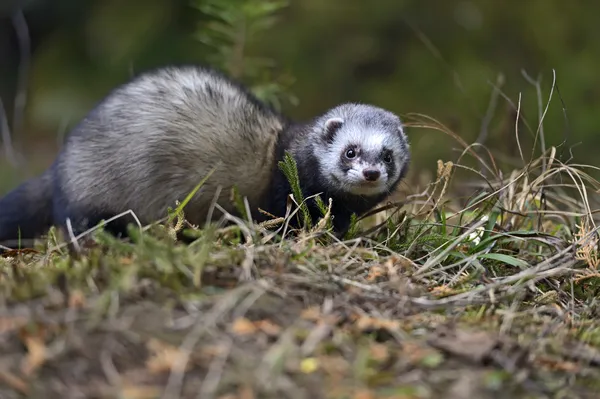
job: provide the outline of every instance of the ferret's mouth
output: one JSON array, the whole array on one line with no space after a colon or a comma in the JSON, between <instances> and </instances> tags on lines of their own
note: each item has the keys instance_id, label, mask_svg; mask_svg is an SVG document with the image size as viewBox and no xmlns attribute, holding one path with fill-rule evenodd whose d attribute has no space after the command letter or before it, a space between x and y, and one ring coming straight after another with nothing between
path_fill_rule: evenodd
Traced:
<instances>
[{"instance_id":1,"label":"ferret's mouth","mask_svg":"<svg viewBox=\"0 0 600 399\"><path fill-rule=\"evenodd\" d=\"M351 193L359 195L376 195L388 190L384 180L380 179L381 180L373 181L364 180L360 181L351 181L347 182L346 190Z\"/></svg>"},{"instance_id":2,"label":"ferret's mouth","mask_svg":"<svg viewBox=\"0 0 600 399\"><path fill-rule=\"evenodd\" d=\"M386 190L371 188L361 188L363 189L356 188L352 188L354 189L347 190L347 192L353 195L366 197L375 196L382 194Z\"/></svg>"},{"instance_id":3,"label":"ferret's mouth","mask_svg":"<svg viewBox=\"0 0 600 399\"><path fill-rule=\"evenodd\" d=\"M356 195L376 195L385 192L387 189L384 179L379 179L375 181L369 181L365 179L357 180L359 179L353 179L349 176L344 176L347 177L343 179L333 174L331 176L332 181L343 191Z\"/></svg>"}]
</instances>

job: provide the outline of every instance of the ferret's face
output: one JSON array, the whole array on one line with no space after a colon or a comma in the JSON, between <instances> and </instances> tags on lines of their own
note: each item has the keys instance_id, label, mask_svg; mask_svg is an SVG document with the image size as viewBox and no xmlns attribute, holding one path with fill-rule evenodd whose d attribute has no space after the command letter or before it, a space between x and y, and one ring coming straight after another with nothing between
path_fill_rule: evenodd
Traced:
<instances>
[{"instance_id":1,"label":"ferret's face","mask_svg":"<svg viewBox=\"0 0 600 399\"><path fill-rule=\"evenodd\" d=\"M335 188L356 195L371 196L389 192L396 183L402 176L409 159L408 150L408 145L398 118L381 110L379 114L371 112L364 115L350 115L354 118L333 117L326 120L322 128L326 147L319 157L321 171Z\"/></svg>"}]
</instances>

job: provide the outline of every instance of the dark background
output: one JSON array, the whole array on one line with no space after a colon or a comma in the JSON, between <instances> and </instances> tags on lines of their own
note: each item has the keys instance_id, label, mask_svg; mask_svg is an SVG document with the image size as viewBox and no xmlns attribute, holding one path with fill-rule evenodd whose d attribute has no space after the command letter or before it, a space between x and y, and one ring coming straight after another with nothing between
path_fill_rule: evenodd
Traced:
<instances>
[{"instance_id":1,"label":"dark background","mask_svg":"<svg viewBox=\"0 0 600 399\"><path fill-rule=\"evenodd\" d=\"M535 87L525 76L541 80L542 107L547 105L555 70L556 82L544 125L546 144L560 146L562 159L598 166L600 85L600 30L598 26L600 2L552 0L459 0L294 0L279 12L271 28L243 38L243 56L265 58L263 81L276 81L289 96L281 96L279 105L284 112L297 119L309 118L340 102L355 101L377 104L407 117L411 113L424 114L446 125L470 144L483 134L486 146L508 167L521 167L516 149L515 132L516 108L521 94L521 122L519 132L525 148L530 145L538 123L538 101ZM0 194L49 165L69 128L115 86L126 81L132 73L168 63L209 62L215 51L197 39L210 27L211 17L201 10L204 0L27 0L1 0L0 5L0 91L16 147L23 158L18 167L12 167L4 151L0 155ZM455 160L463 149L450 137L433 129L408 128L415 156L411 177L416 183L430 180L438 159ZM14 118L16 95L21 92L27 94L23 118ZM27 27L14 15L18 9L23 11ZM16 28L31 36L28 42L16 34ZM21 85L27 90L19 90L19 71L25 72ZM31 47L22 58L19 45ZM226 0L222 4L244 3Z\"/></svg>"}]
</instances>

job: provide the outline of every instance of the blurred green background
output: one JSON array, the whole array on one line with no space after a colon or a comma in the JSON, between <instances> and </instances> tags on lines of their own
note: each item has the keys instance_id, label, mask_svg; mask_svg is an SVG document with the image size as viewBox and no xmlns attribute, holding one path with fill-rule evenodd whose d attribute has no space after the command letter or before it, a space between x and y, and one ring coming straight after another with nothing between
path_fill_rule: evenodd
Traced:
<instances>
[{"instance_id":1,"label":"blurred green background","mask_svg":"<svg viewBox=\"0 0 600 399\"><path fill-rule=\"evenodd\" d=\"M278 1L280 8L257 25L240 18L236 10L246 7L245 16L266 10L275 4L268 0L87 0L3 0L0 4L0 91L16 147L26 162L15 168L9 165L4 150L0 155L0 194L49 165L69 129L115 86L126 81L133 73L169 63L209 63L223 67L273 101L293 119L309 118L340 102L357 101L376 104L403 115L414 113L426 114L447 126L470 144L484 132L486 147L509 164L517 156L515 136L516 106L521 95L521 114L531 129L522 124L519 129L525 148L530 145L538 122L537 88L525 76L541 80L539 87L545 108L556 70L556 85L544 124L547 145L563 145L563 158L597 165L600 92L600 31L597 27L600 3L592 0L572 2L561 0L378 0L373 2L353 0L304 0ZM462 150L455 140L433 129L412 128L408 130L413 146L414 160L411 178L424 181L427 171L435 171L437 159L455 160ZM19 84L19 71L25 71L26 103L23 119L13 117ZM23 10L30 42L15 33L20 26L16 11ZM30 55L22 58L19 45L30 45ZM222 20L231 22L229 31L222 31Z\"/></svg>"}]
</instances>

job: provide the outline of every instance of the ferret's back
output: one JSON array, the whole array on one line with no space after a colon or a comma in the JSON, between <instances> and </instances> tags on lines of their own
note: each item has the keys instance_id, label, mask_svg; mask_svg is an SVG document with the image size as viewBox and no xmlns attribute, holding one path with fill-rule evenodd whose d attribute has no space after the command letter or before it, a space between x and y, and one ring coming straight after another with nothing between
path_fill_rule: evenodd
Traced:
<instances>
[{"instance_id":1,"label":"ferret's back","mask_svg":"<svg viewBox=\"0 0 600 399\"><path fill-rule=\"evenodd\" d=\"M281 116L262 104L241 86L212 70L192 66L173 68L165 68L143 74L113 91L73 130L57 163L61 187L68 201L99 213L119 213L132 208L144 222L165 216L167 206L174 206L176 200L182 200L213 167L216 171L195 200L188 206L186 215L190 221L200 223L218 183L228 182L223 188L222 198L226 198L232 185L237 185L242 194L248 196L250 201L257 201L269 183L275 143L286 122Z\"/></svg>"}]
</instances>

